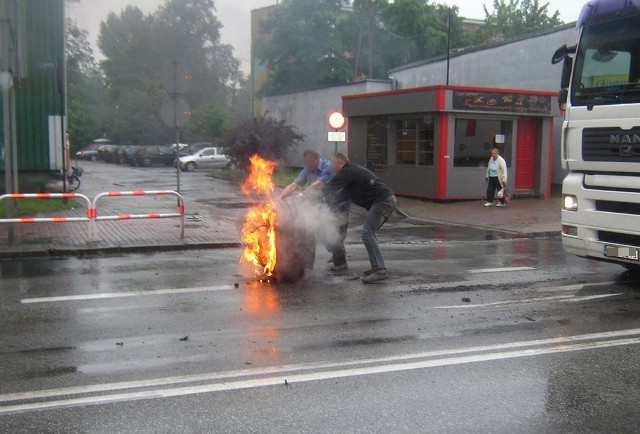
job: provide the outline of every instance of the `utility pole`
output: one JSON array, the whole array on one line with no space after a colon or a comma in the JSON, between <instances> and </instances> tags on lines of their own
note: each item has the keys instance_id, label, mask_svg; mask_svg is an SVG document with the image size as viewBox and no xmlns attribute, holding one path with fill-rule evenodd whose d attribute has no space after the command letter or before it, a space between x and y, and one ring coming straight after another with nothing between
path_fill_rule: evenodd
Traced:
<instances>
[{"instance_id":1,"label":"utility pole","mask_svg":"<svg viewBox=\"0 0 640 434\"><path fill-rule=\"evenodd\" d=\"M16 25L9 3L0 0L0 49L1 67L0 76L2 97L3 127L3 149L5 180L5 193L16 193L18 188L17 171L17 159L15 141L16 134L15 129L15 114L14 77L13 73L17 64L17 50L12 25ZM6 201L6 218L13 218L13 201ZM8 226L8 241L12 244L14 240L13 225Z\"/></svg>"},{"instance_id":2,"label":"utility pole","mask_svg":"<svg viewBox=\"0 0 640 434\"><path fill-rule=\"evenodd\" d=\"M447 31L447 51L446 74L446 85L449 86L450 71L451 37L451 28L452 12L452 8L450 7L448 8Z\"/></svg>"},{"instance_id":3,"label":"utility pole","mask_svg":"<svg viewBox=\"0 0 640 434\"><path fill-rule=\"evenodd\" d=\"M371 5L371 0L367 0L368 6L369 17L368 28L368 79L373 79L373 35L374 13L374 8L372 4Z\"/></svg>"}]
</instances>

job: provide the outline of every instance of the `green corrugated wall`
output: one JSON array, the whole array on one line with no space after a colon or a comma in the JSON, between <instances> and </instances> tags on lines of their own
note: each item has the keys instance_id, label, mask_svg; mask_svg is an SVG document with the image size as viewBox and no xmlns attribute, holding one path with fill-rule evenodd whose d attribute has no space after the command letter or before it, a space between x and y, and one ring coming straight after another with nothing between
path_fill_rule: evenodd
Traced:
<instances>
[{"instance_id":1,"label":"green corrugated wall","mask_svg":"<svg viewBox=\"0 0 640 434\"><path fill-rule=\"evenodd\" d=\"M50 171L49 117L61 114L60 93L56 79L56 69L47 67L47 63L64 62L64 33L65 23L64 0L21 0L24 5L23 31L19 32L25 39L23 43L24 62L26 77L21 78L19 86L16 90L16 124L19 171ZM2 125L0 121L0 141L2 137Z\"/></svg>"}]
</instances>

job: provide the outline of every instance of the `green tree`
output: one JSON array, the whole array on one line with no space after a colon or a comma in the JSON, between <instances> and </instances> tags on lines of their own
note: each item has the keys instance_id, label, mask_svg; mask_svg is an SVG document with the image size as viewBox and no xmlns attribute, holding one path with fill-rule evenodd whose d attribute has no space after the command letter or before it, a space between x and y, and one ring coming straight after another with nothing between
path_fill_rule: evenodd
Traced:
<instances>
[{"instance_id":1,"label":"green tree","mask_svg":"<svg viewBox=\"0 0 640 434\"><path fill-rule=\"evenodd\" d=\"M232 121L228 109L216 101L212 100L202 104L193 111L192 117L185 136L188 141L193 142L212 142L221 137L228 132L232 125Z\"/></svg>"},{"instance_id":2,"label":"green tree","mask_svg":"<svg viewBox=\"0 0 640 434\"><path fill-rule=\"evenodd\" d=\"M364 78L387 79L389 69L423 59L446 54L449 15L451 19L452 48L469 45L470 41L462 29L462 19L458 14L458 9L421 0L397 0L391 4L388 0L354 0L350 8L346 8L346 2L338 0L289 0L282 5L271 18L264 23L262 31L266 36L257 51L258 57L272 69L272 75L262 90L265 93L275 93L343 83Z\"/></svg>"},{"instance_id":3,"label":"green tree","mask_svg":"<svg viewBox=\"0 0 640 434\"><path fill-rule=\"evenodd\" d=\"M113 13L100 25L99 46L106 58L101 64L107 86L109 114L108 127L110 138L121 143L154 143L171 142L174 138L173 132L162 123L159 114L160 105L166 93L161 87L159 77L161 68L167 61L176 60L183 62L189 69L193 78L191 90L185 95L191 106L195 122L185 131L184 138L213 140L212 134L223 134L228 120L221 121L220 114L229 110L242 77L231 47L220 43L221 24L217 18L213 0L167 0L158 10L146 16L139 8L129 6L118 15Z\"/></svg>"},{"instance_id":4,"label":"green tree","mask_svg":"<svg viewBox=\"0 0 640 434\"><path fill-rule=\"evenodd\" d=\"M102 120L104 116L101 103L104 99L104 85L100 71L87 37L87 32L80 29L74 21L66 20L66 38L65 42L66 50L67 96L68 131L72 148L74 151L86 145L101 134L103 129Z\"/></svg>"},{"instance_id":5,"label":"green tree","mask_svg":"<svg viewBox=\"0 0 640 434\"><path fill-rule=\"evenodd\" d=\"M353 74L351 62L347 58L348 48L336 30L337 25L343 17L343 9L349 2L345 0L288 0L263 24L262 32L270 36L267 40L257 46L257 56L268 65L272 74L262 90L267 93L277 93L317 86L338 84L348 81Z\"/></svg>"},{"instance_id":6,"label":"green tree","mask_svg":"<svg viewBox=\"0 0 640 434\"><path fill-rule=\"evenodd\" d=\"M452 48L457 48L469 45L470 40L463 30L463 18L459 16L458 8L435 3L431 4L423 0L397 0L393 3L386 3L380 11L379 26L380 30L386 34L386 39L381 42L378 56L386 60L384 66L386 67L385 74L388 70L401 65L446 54L450 42ZM451 41L447 40L451 26Z\"/></svg>"},{"instance_id":7,"label":"green tree","mask_svg":"<svg viewBox=\"0 0 640 434\"><path fill-rule=\"evenodd\" d=\"M531 33L563 24L559 17L559 11L557 10L551 14L549 10L549 2L541 4L539 0L494 0L491 12L484 4L485 20L485 25L477 32L477 43L495 42Z\"/></svg>"}]
</instances>

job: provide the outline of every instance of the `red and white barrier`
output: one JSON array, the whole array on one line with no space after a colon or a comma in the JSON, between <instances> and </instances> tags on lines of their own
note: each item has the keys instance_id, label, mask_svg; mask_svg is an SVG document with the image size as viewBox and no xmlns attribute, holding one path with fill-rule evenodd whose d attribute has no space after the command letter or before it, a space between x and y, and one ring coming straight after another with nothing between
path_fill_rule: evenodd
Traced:
<instances>
[{"instance_id":1,"label":"red and white barrier","mask_svg":"<svg viewBox=\"0 0 640 434\"><path fill-rule=\"evenodd\" d=\"M0 219L0 223L26 223L30 224L35 223L56 223L79 222L90 222L91 217L89 211L91 207L91 201L84 195L76 193L35 193L31 194L17 193L12 194L7 194L0 196L0 201L7 199L18 200L31 198L48 200L49 199L79 199L87 204L87 217L60 217L38 218L29 217L15 218L8 218Z\"/></svg>"},{"instance_id":2,"label":"red and white barrier","mask_svg":"<svg viewBox=\"0 0 640 434\"><path fill-rule=\"evenodd\" d=\"M181 240L184 238L184 217L185 209L184 200L180 194L174 191L166 190L150 191L137 190L133 191L114 191L102 193L98 195L94 198L88 211L91 217L90 228L90 239L94 240L96 221L112 221L127 220L148 219L177 218L181 218L180 233ZM149 196L168 196L166 195L175 196L178 200L178 213L161 213L139 214L128 214L100 216L98 210L98 204L99 200L108 197L126 197Z\"/></svg>"},{"instance_id":3,"label":"red and white barrier","mask_svg":"<svg viewBox=\"0 0 640 434\"><path fill-rule=\"evenodd\" d=\"M174 191L147 191L138 190L125 192L113 191L99 194L92 201L87 197L81 194L75 193L32 193L27 194L23 193L7 194L0 196L0 201L7 199L17 200L31 198L47 200L48 199L77 199L83 201L87 207L87 217L55 217L39 218L29 217L0 219L0 224L5 223L52 223L85 222L89 222L89 240L94 241L97 221L114 221L148 219L177 218L181 218L180 233L181 240L184 238L184 219L185 209L184 200L180 194ZM103 198L108 197L131 197L133 196L175 196L178 201L178 212L174 213L125 214L121 215L112 215L98 216L98 201Z\"/></svg>"}]
</instances>

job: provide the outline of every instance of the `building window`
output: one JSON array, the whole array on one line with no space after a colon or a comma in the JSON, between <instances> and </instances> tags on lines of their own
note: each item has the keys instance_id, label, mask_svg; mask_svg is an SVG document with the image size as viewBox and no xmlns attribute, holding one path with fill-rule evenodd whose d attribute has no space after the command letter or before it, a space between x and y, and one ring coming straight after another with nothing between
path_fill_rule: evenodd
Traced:
<instances>
[{"instance_id":1,"label":"building window","mask_svg":"<svg viewBox=\"0 0 640 434\"><path fill-rule=\"evenodd\" d=\"M396 164L401 165L407 165L430 166L434 165L434 145L435 135L434 124L435 124L433 115L427 115L420 118L410 118L395 120L395 136Z\"/></svg>"},{"instance_id":2,"label":"building window","mask_svg":"<svg viewBox=\"0 0 640 434\"><path fill-rule=\"evenodd\" d=\"M489 159L491 150L494 147L499 149L501 155L506 161L510 168L511 150L513 139L513 120L486 119L466 119L458 118L455 123L454 162L454 167L485 167Z\"/></svg>"}]
</instances>

